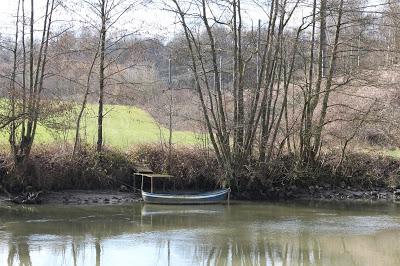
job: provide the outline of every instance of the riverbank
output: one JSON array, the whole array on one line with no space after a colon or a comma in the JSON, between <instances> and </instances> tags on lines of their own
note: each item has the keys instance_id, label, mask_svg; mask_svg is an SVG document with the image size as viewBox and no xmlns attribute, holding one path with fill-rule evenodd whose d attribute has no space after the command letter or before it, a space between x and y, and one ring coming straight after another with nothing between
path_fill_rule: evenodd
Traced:
<instances>
[{"instance_id":1,"label":"riverbank","mask_svg":"<svg viewBox=\"0 0 400 266\"><path fill-rule=\"evenodd\" d=\"M285 189L286 190L273 188L269 189L262 199L253 199L244 193L242 195L233 193L231 198L234 200L248 200L253 202L269 200L276 201L335 201L351 202L352 201L361 201L400 202L400 189L390 191L385 189L369 190L357 190L353 188L330 188L319 186L313 186L308 189L304 189L293 187ZM67 190L63 191L57 191L42 193L40 197L41 204L86 205L114 205L127 204L141 201L141 197L139 193L127 192L123 192L116 190ZM0 204L10 202L10 198L4 194L0 194Z\"/></svg>"},{"instance_id":2,"label":"riverbank","mask_svg":"<svg viewBox=\"0 0 400 266\"><path fill-rule=\"evenodd\" d=\"M331 188L331 186L327 184L320 186L311 186L308 188L300 188L293 186L286 188L271 188L266 191L263 196L264 198L278 200L317 200L340 201L362 200L385 201L400 201L400 189L377 188L370 190L362 190L350 187L345 188L337 187ZM238 198L247 198L252 199L245 193Z\"/></svg>"},{"instance_id":3,"label":"riverbank","mask_svg":"<svg viewBox=\"0 0 400 266\"><path fill-rule=\"evenodd\" d=\"M141 200L140 195L135 193L129 192L123 192L115 190L67 190L63 191L58 191L41 193L40 198L42 204L63 204L82 205L80 204L89 205L102 205L123 204L137 202ZM9 202L10 198L6 195L0 193L0 203Z\"/></svg>"},{"instance_id":4,"label":"riverbank","mask_svg":"<svg viewBox=\"0 0 400 266\"><path fill-rule=\"evenodd\" d=\"M139 200L128 192L118 192L121 187L130 188L140 188L140 179L134 177L139 165L144 165L157 173L168 173L175 176L174 182L166 183L155 181L155 187L162 188L165 184L167 189L173 186L178 190L209 191L220 187L223 180L224 172L218 165L217 161L210 151L192 148L173 150L171 161L171 168L167 171L169 167L168 152L157 146L139 146L129 151L105 150L101 155L90 149L74 155L69 149L42 148L34 151L24 171L17 171L7 155L0 156L0 186L14 195L33 192L46 191L43 202L57 203L98 204L104 202L105 204L127 202ZM232 191L231 198L237 200L261 201L266 200L294 200L298 199L315 200L400 200L400 159L366 154L349 153L339 166L340 158L335 153L323 154L320 162L312 166L299 164L294 156L285 155L267 163L249 162L240 173L235 173L236 182L231 183Z\"/></svg>"}]
</instances>

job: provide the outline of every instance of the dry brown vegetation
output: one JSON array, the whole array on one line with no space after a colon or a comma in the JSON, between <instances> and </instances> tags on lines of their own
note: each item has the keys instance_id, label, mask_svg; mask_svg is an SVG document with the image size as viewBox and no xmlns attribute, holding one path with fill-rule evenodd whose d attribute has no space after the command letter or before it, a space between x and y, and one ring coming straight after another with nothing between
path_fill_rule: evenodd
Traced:
<instances>
[{"instance_id":1,"label":"dry brown vegetation","mask_svg":"<svg viewBox=\"0 0 400 266\"><path fill-rule=\"evenodd\" d=\"M133 174L138 164L146 164L153 170L161 173L165 172L169 164L168 153L158 146L145 145L136 147L128 152L122 152L106 149L100 160L98 155L92 148L72 157L70 148L62 151L57 147L49 147L33 150L33 155L25 172L21 172L14 168L7 155L0 155L0 184L9 191L16 193L29 189L47 191L54 191L70 189L118 189L122 184L133 190ZM265 199L288 198L310 193L316 187L332 189L348 188L359 191L370 191L382 189L386 191L393 191L400 186L400 162L393 158L367 154L355 153L349 153L346 160L339 166L340 157L335 151L324 155L323 159L320 164L307 167L299 166L294 156L283 156L266 165L260 165L255 161L246 165L245 170L238 174L240 180L234 188L234 197L240 199ZM189 189L210 190L218 187L223 170L218 164L214 155L207 150L179 149L172 152L172 166L170 173L176 177L175 182L176 188L182 190ZM166 187L172 189L173 183L166 183ZM158 182L156 186L162 187L162 183Z\"/></svg>"}]
</instances>

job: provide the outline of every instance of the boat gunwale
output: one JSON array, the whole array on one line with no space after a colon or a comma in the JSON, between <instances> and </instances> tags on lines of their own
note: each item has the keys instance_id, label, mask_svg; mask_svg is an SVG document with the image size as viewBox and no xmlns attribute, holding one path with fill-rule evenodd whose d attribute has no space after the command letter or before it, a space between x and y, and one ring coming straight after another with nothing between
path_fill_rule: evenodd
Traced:
<instances>
[{"instance_id":1,"label":"boat gunwale","mask_svg":"<svg viewBox=\"0 0 400 266\"><path fill-rule=\"evenodd\" d=\"M204 199L216 197L223 195L227 193L230 193L230 188L227 189L219 190L208 192L203 192L196 194L172 194L158 193L154 193L142 191L142 196L164 199L186 199L184 200L193 199Z\"/></svg>"}]
</instances>

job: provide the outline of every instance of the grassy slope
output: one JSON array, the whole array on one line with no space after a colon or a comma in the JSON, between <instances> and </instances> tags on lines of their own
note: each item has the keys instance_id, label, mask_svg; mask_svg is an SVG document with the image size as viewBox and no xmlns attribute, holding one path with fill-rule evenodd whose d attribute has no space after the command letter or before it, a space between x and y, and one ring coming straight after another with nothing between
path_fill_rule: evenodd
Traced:
<instances>
[{"instance_id":1,"label":"grassy slope","mask_svg":"<svg viewBox=\"0 0 400 266\"><path fill-rule=\"evenodd\" d=\"M125 149L134 144L145 143L160 143L160 131L163 141L168 143L169 131L166 127L159 126L149 113L137 107L117 105L108 105L105 107L107 115L104 120L104 134L105 144L118 148ZM82 138L86 138L87 143L95 143L97 134L97 116L96 118L97 105L88 105L86 118L82 122L82 127L81 132ZM64 133L60 132L56 132L40 126L37 132L36 143L52 143L66 140L72 142L74 134L74 129L68 131ZM199 136L193 132L183 131L173 131L173 143L179 145L197 145L200 141ZM1 134L0 143L6 142L6 138L5 133Z\"/></svg>"},{"instance_id":2,"label":"grassy slope","mask_svg":"<svg viewBox=\"0 0 400 266\"><path fill-rule=\"evenodd\" d=\"M400 159L400 149L397 148L397 149L384 150L380 153L384 156L388 156L392 157L396 159Z\"/></svg>"}]
</instances>

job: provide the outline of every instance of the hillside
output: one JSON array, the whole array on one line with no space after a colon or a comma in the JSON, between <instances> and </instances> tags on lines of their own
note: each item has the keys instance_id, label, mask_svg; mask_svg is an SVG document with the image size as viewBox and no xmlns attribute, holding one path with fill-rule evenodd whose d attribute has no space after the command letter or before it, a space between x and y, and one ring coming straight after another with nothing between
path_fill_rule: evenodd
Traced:
<instances>
[{"instance_id":1,"label":"hillside","mask_svg":"<svg viewBox=\"0 0 400 266\"><path fill-rule=\"evenodd\" d=\"M131 106L115 105L106 105L105 111L106 115L104 121L104 134L105 144L116 148L125 149L135 144L156 143L168 143L169 130L156 122L154 118L147 112L139 108ZM63 141L70 142L73 140L75 131L71 124L71 129L63 130L58 130L50 129L42 125L39 125L35 143L50 143ZM89 143L95 143L97 131L97 117L96 115L97 105L93 104L89 104L87 108L87 115L82 121L81 136ZM201 143L200 136L192 132L186 131L173 131L173 143L177 145L195 145ZM4 144L7 140L5 133L3 131L0 143ZM71 121L75 121L74 117Z\"/></svg>"}]
</instances>

